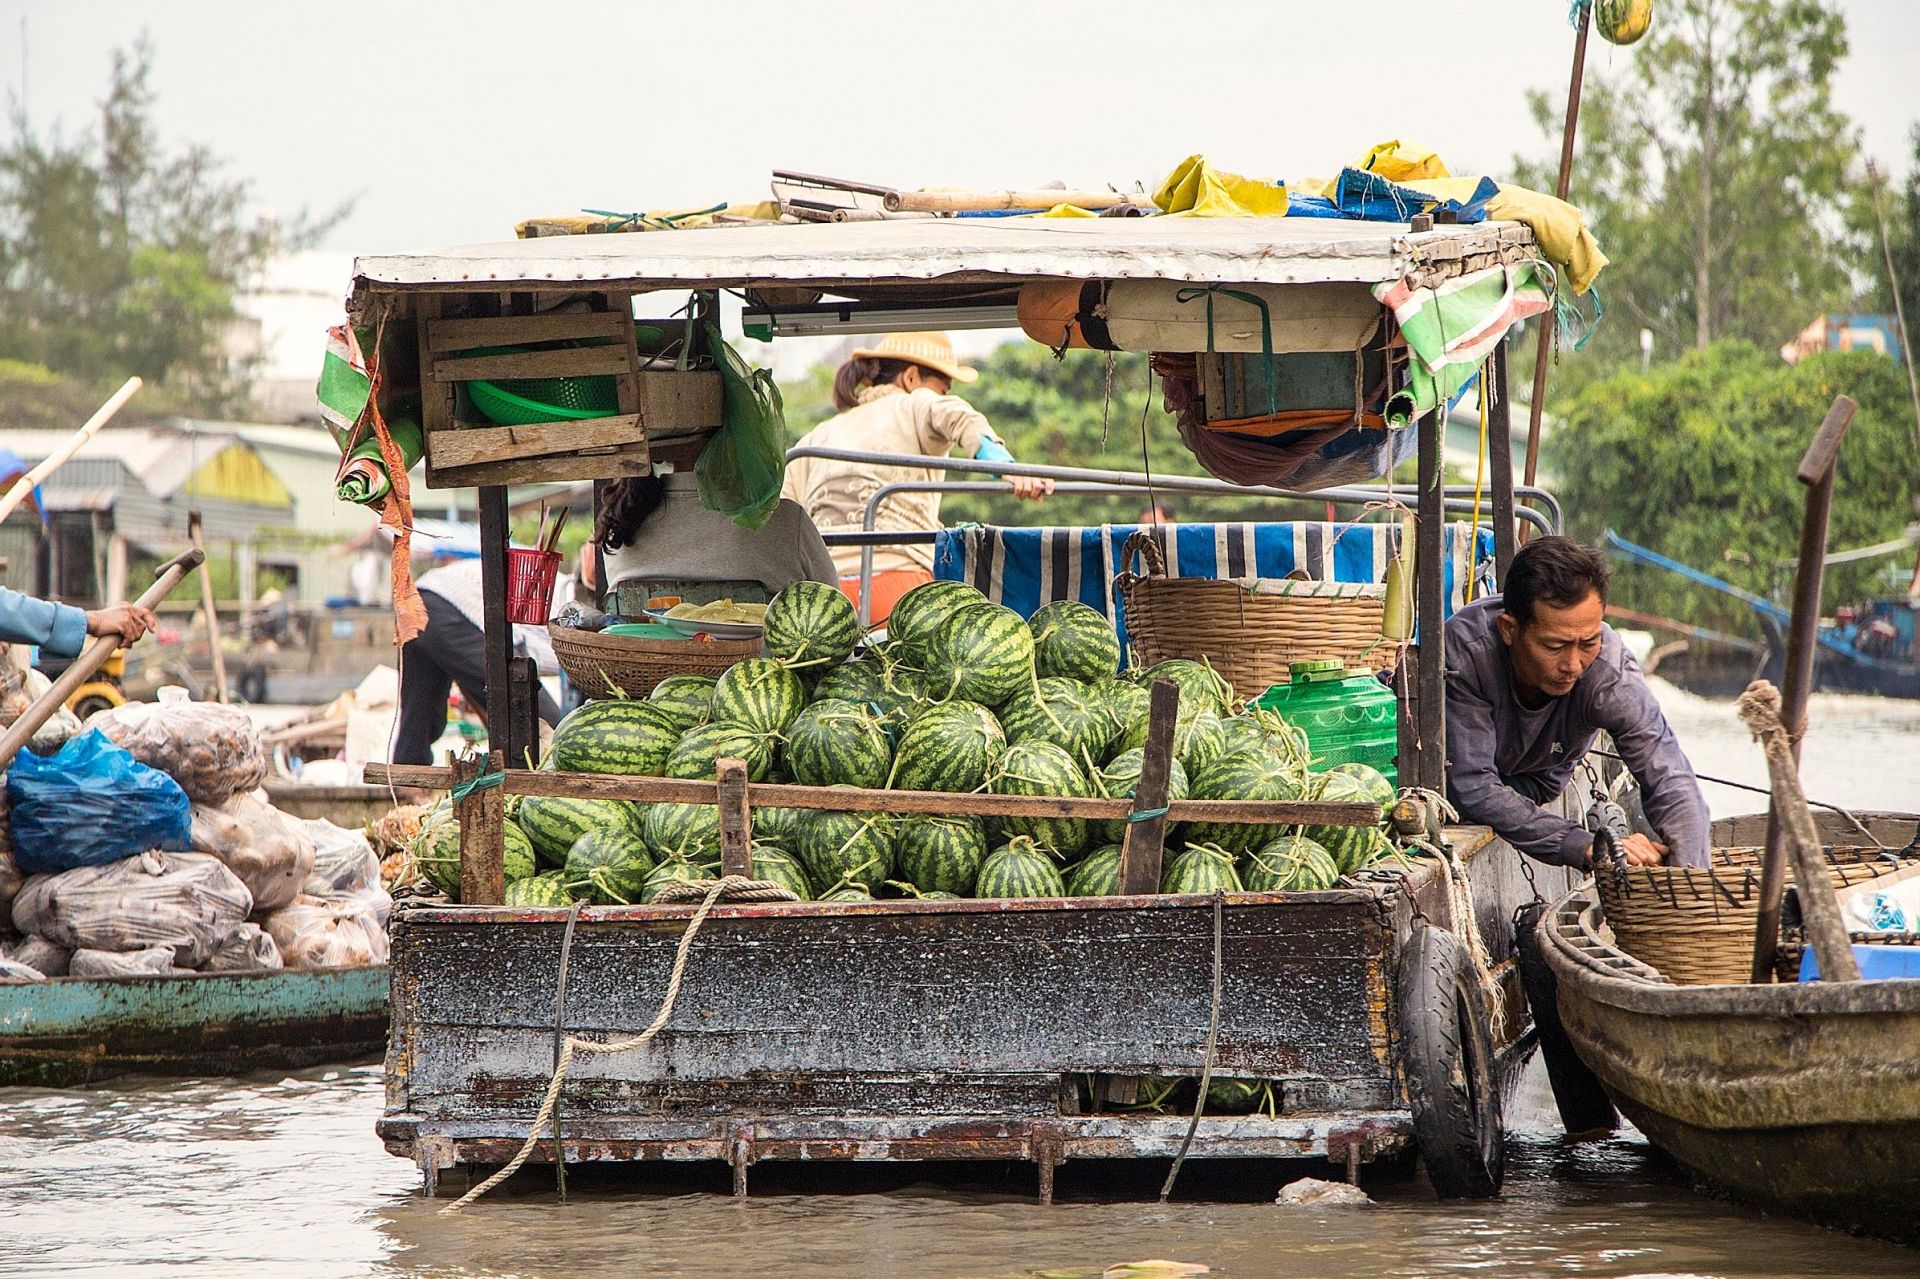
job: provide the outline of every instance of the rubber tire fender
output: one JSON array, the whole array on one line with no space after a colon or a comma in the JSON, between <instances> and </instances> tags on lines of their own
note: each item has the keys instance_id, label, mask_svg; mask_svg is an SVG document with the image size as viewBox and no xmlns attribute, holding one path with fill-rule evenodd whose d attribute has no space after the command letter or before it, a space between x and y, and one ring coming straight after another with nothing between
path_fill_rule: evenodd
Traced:
<instances>
[{"instance_id":1,"label":"rubber tire fender","mask_svg":"<svg viewBox=\"0 0 1920 1279\"><path fill-rule=\"evenodd\" d=\"M261 704L266 702L268 693L268 676L265 666L256 664L251 664L242 668L238 675L235 690L242 701L252 704Z\"/></svg>"},{"instance_id":2,"label":"rubber tire fender","mask_svg":"<svg viewBox=\"0 0 1920 1279\"><path fill-rule=\"evenodd\" d=\"M1400 951L1396 969L1396 1009L1399 1021L1401 1061L1412 1115L1416 1144L1436 1193L1442 1198L1488 1198L1498 1195L1504 1173L1504 1129L1491 1032L1485 1005L1464 946L1450 931L1418 923Z\"/></svg>"}]
</instances>

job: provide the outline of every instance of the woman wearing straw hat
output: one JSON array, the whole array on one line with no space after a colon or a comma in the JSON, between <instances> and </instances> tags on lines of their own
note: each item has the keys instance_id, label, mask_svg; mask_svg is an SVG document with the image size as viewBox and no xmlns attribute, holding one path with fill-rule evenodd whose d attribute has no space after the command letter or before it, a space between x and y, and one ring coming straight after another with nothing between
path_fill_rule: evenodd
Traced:
<instances>
[{"instance_id":1,"label":"woman wearing straw hat","mask_svg":"<svg viewBox=\"0 0 1920 1279\"><path fill-rule=\"evenodd\" d=\"M833 399L839 414L801 437L798 446L945 458L958 446L965 456L990 461L1013 461L1013 457L982 414L950 391L954 383L973 383L978 371L960 364L945 333L891 333L869 348L857 349L836 374ZM823 531L860 530L868 500L887 483L938 481L938 470L801 458L788 464L783 495L800 503ZM933 553L929 544L874 547L871 615L874 623L883 622L902 594L932 579ZM878 511L877 528L892 531L935 531L941 527L938 492L910 492L891 495ZM838 545L832 549L843 591L858 602L860 547ZM1015 496L1035 501L1053 492L1052 480L1008 476Z\"/></svg>"}]
</instances>

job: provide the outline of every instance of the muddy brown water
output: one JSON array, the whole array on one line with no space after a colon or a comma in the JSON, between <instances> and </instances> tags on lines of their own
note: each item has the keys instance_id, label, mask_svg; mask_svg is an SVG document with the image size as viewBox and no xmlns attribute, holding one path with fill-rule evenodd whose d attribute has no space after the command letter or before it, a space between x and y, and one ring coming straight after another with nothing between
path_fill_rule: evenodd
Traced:
<instances>
[{"instance_id":1,"label":"muddy brown water","mask_svg":"<svg viewBox=\"0 0 1920 1279\"><path fill-rule=\"evenodd\" d=\"M930 1279L1090 1274L1117 1263L1158 1257L1208 1265L1216 1275L1327 1279L1367 1276L1844 1277L1920 1276L1920 1253L1765 1214L1708 1193L1631 1131L1601 1143L1569 1144L1559 1137L1549 1095L1536 1066L1509 1105L1509 1170L1502 1198L1484 1203L1437 1203L1418 1178L1381 1175L1368 1184L1378 1202L1365 1208L1287 1209L1269 1202L1281 1179L1330 1169L1253 1167L1187 1178L1171 1206L1152 1202L1163 1164L1117 1180L1083 1164L1062 1169L1062 1203L1037 1207L1030 1170L993 1166L959 1169L755 1170L755 1195L742 1205L726 1195L724 1168L575 1176L571 1203L555 1204L550 1173L534 1170L457 1217L421 1197L414 1167L385 1153L372 1131L381 1106L380 1068L364 1064L228 1081L121 1080L83 1091L0 1090L0 1275L332 1277L685 1276L926 1276ZM1817 798L1864 807L1920 807L1920 705L1817 697L1807 750L1807 790ZM1765 772L1728 706L1661 690L1678 732L1701 770L1757 782ZM1752 798L1708 787L1716 812L1751 811Z\"/></svg>"}]
</instances>

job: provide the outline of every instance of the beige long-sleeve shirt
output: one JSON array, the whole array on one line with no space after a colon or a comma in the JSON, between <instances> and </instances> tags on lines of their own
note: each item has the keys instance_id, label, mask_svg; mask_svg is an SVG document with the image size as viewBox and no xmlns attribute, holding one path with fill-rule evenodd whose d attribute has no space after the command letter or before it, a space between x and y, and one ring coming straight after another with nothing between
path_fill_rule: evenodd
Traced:
<instances>
[{"instance_id":1,"label":"beige long-sleeve shirt","mask_svg":"<svg viewBox=\"0 0 1920 1279\"><path fill-rule=\"evenodd\" d=\"M958 445L965 456L973 456L983 439L997 439L984 416L960 398L921 387L909 393L889 384L862 391L859 405L817 426L800 439L799 446L944 458ZM867 503L878 489L890 483L937 481L942 473L934 469L878 466L805 458L789 462L782 496L800 503L822 531L860 530ZM878 510L877 528L886 530L936 531L941 528L939 492L909 492L889 496ZM874 571L933 569L931 544L875 547ZM849 577L860 572L860 547L840 546L831 548L839 573Z\"/></svg>"}]
</instances>

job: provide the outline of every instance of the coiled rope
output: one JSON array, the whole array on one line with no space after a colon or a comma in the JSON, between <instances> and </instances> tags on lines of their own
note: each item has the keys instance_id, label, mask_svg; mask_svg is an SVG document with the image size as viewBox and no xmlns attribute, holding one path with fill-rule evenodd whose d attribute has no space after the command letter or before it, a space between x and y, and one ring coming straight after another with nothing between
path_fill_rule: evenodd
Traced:
<instances>
[{"instance_id":1,"label":"coiled rope","mask_svg":"<svg viewBox=\"0 0 1920 1279\"><path fill-rule=\"evenodd\" d=\"M722 901L797 901L793 893L779 884L729 875L716 881L686 881L667 885L655 899L659 904L700 901L679 942L661 1006L650 1024L636 1036L609 1042L565 1036L551 1081L523 1145L508 1163L455 1202L440 1210L440 1215L451 1215L483 1196L521 1169L538 1143L543 1130L553 1119L570 1065L576 1054L611 1055L637 1050L652 1040L669 1022L684 977L691 946L713 906ZM568 959L563 947L562 964Z\"/></svg>"}]
</instances>

